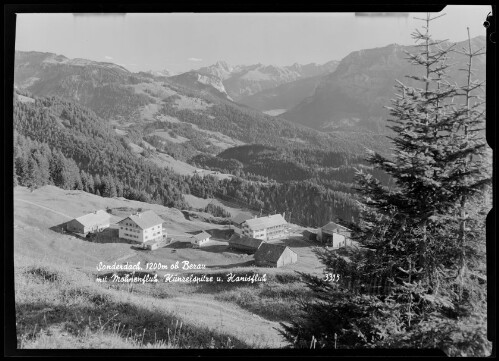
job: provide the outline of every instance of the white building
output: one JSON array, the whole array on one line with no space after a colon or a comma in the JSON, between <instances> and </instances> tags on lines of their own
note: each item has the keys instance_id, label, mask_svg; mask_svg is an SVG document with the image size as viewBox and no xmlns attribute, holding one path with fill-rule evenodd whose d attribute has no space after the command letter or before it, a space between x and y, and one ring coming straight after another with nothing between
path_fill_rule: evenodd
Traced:
<instances>
[{"instance_id":1,"label":"white building","mask_svg":"<svg viewBox=\"0 0 499 361\"><path fill-rule=\"evenodd\" d=\"M242 223L242 235L249 237L263 240L267 241L283 237L286 233L287 227L287 223L281 214L276 214L263 217L250 219L247 220Z\"/></svg>"},{"instance_id":2,"label":"white building","mask_svg":"<svg viewBox=\"0 0 499 361\"><path fill-rule=\"evenodd\" d=\"M191 236L190 241L193 246L193 248L198 248L203 245L209 241L211 236L206 232L202 231L198 233Z\"/></svg>"},{"instance_id":3,"label":"white building","mask_svg":"<svg viewBox=\"0 0 499 361\"><path fill-rule=\"evenodd\" d=\"M110 227L111 219L110 214L103 210L99 210L92 213L87 214L69 221L66 225L66 229L69 231L84 234L91 232L100 231L106 228Z\"/></svg>"},{"instance_id":4,"label":"white building","mask_svg":"<svg viewBox=\"0 0 499 361\"><path fill-rule=\"evenodd\" d=\"M323 243L330 245L334 248L344 247L352 244L350 238L351 234L351 230L347 228L337 224L332 221L319 229L317 235L317 240Z\"/></svg>"},{"instance_id":5,"label":"white building","mask_svg":"<svg viewBox=\"0 0 499 361\"><path fill-rule=\"evenodd\" d=\"M161 241L163 237L163 231L162 226L163 220L153 211L150 210L145 212L131 215L118 222L119 228L119 237L122 238L142 243L150 241Z\"/></svg>"}]
</instances>

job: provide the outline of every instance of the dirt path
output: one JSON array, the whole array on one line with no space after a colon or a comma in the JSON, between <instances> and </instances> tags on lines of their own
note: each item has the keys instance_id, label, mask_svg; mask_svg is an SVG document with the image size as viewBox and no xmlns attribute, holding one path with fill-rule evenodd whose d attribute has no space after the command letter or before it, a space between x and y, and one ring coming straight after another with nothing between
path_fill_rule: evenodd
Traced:
<instances>
[{"instance_id":1,"label":"dirt path","mask_svg":"<svg viewBox=\"0 0 499 361\"><path fill-rule=\"evenodd\" d=\"M65 214L59 212L52 209L38 204L33 202L17 198L15 198L15 201L19 201L31 204L32 205L48 210L52 212L60 215L65 217L69 219L73 219L73 217L71 217Z\"/></svg>"},{"instance_id":2,"label":"dirt path","mask_svg":"<svg viewBox=\"0 0 499 361\"><path fill-rule=\"evenodd\" d=\"M254 343L257 348L278 348L282 347L286 344L278 332L275 328L281 328L278 323L266 320L252 313L232 305L217 301L206 295L202 298L176 297L167 300L168 305L172 307L177 314L187 321L192 321L215 330L233 335L243 340Z\"/></svg>"}]
</instances>

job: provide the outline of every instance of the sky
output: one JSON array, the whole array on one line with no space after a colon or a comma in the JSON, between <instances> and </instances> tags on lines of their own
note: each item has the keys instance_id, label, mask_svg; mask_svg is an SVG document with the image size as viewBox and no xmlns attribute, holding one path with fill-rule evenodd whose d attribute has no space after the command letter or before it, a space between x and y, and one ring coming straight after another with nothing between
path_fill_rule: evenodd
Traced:
<instances>
[{"instance_id":1,"label":"sky","mask_svg":"<svg viewBox=\"0 0 499 361\"><path fill-rule=\"evenodd\" d=\"M18 14L16 29L16 50L50 52L63 55L69 58L81 58L119 64L133 72L166 69L178 73L210 65L222 59L232 65L269 64L282 66L294 64L323 63L333 60L340 60L352 51L385 46L391 44L410 45L414 43L410 34L424 23L413 17L425 17L426 13L410 13L405 16L357 16L353 13L222 13L217 14L185 13L161 14L130 13L121 15L99 14ZM483 23L492 6L463 5L459 6L447 6L442 12L431 15L447 14L432 22L431 32L435 39L446 39L457 42L467 39L466 26L470 28L470 36L487 35Z\"/></svg>"}]
</instances>

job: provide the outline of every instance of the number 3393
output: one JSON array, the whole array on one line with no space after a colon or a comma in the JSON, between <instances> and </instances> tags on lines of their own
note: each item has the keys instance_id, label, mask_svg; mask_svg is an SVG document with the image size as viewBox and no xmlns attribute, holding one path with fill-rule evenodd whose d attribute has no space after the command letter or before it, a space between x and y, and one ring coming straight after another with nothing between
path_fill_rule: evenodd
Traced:
<instances>
[{"instance_id":1,"label":"number 3393","mask_svg":"<svg viewBox=\"0 0 499 361\"><path fill-rule=\"evenodd\" d=\"M338 274L331 273L327 273L326 272L325 277L323 280L327 282L338 282L340 278L340 275Z\"/></svg>"}]
</instances>

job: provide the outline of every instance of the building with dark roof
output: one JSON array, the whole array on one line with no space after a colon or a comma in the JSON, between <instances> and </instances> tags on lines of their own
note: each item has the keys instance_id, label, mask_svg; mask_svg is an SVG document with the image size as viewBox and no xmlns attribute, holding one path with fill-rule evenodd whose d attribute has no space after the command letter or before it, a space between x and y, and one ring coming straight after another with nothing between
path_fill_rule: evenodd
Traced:
<instances>
[{"instance_id":1,"label":"building with dark roof","mask_svg":"<svg viewBox=\"0 0 499 361\"><path fill-rule=\"evenodd\" d=\"M263 243L255 253L255 261L257 266L264 267L281 267L290 264L296 263L298 258L297 254L288 247L284 245L279 244Z\"/></svg>"},{"instance_id":2,"label":"building with dark roof","mask_svg":"<svg viewBox=\"0 0 499 361\"><path fill-rule=\"evenodd\" d=\"M163 219L158 216L154 211L150 210L145 212L131 215L118 222L119 230L119 237L122 238L135 241L139 243L143 243L149 241L161 241L163 236L163 231L162 227Z\"/></svg>"},{"instance_id":3,"label":"building with dark roof","mask_svg":"<svg viewBox=\"0 0 499 361\"><path fill-rule=\"evenodd\" d=\"M233 226L234 230L235 233L241 235L242 231L243 223L248 220L253 218L252 214L246 213L240 213L231 219L231 225Z\"/></svg>"},{"instance_id":4,"label":"building with dark roof","mask_svg":"<svg viewBox=\"0 0 499 361\"><path fill-rule=\"evenodd\" d=\"M233 234L229 240L229 244L230 248L250 253L255 253L259 248L264 241L260 239L250 238L252 237L241 236L237 234Z\"/></svg>"},{"instance_id":5,"label":"building with dark roof","mask_svg":"<svg viewBox=\"0 0 499 361\"><path fill-rule=\"evenodd\" d=\"M317 233L308 230L304 230L302 234L303 234L303 236L306 240L310 240L315 241L317 238Z\"/></svg>"},{"instance_id":6,"label":"building with dark roof","mask_svg":"<svg viewBox=\"0 0 499 361\"><path fill-rule=\"evenodd\" d=\"M351 230L334 222L330 222L319 229L317 235L317 240L321 242L332 246L333 248L344 247L351 244Z\"/></svg>"},{"instance_id":7,"label":"building with dark roof","mask_svg":"<svg viewBox=\"0 0 499 361\"><path fill-rule=\"evenodd\" d=\"M66 229L69 231L84 234L91 232L100 231L103 229L110 227L111 219L110 214L103 210L98 210L91 213L81 216L70 221L66 225Z\"/></svg>"}]
</instances>

